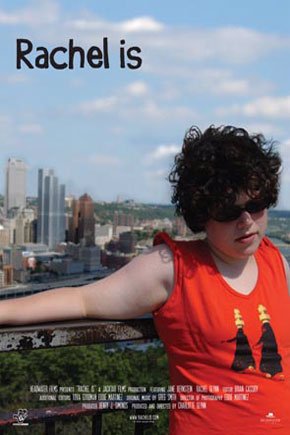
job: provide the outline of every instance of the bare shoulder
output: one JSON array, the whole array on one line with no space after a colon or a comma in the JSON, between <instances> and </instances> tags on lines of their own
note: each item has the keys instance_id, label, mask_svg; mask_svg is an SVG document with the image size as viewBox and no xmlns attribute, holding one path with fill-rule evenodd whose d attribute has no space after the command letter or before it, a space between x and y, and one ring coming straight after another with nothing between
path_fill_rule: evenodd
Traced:
<instances>
[{"instance_id":1,"label":"bare shoulder","mask_svg":"<svg viewBox=\"0 0 290 435\"><path fill-rule=\"evenodd\" d=\"M116 318L120 319L137 317L146 313L152 312L164 304L172 291L174 279L174 265L173 256L169 248L165 245L161 244L152 248L136 257L129 263L125 266L105 279L89 285L83 289L83 295L86 317L111 318Z\"/></svg>"},{"instance_id":2,"label":"bare shoulder","mask_svg":"<svg viewBox=\"0 0 290 435\"><path fill-rule=\"evenodd\" d=\"M172 289L174 280L174 261L172 252L169 247L165 244L160 244L145 251L134 259L127 267L138 270L138 273L143 274L143 273L151 275L153 280L160 284L165 286L166 290L170 293Z\"/></svg>"}]
</instances>

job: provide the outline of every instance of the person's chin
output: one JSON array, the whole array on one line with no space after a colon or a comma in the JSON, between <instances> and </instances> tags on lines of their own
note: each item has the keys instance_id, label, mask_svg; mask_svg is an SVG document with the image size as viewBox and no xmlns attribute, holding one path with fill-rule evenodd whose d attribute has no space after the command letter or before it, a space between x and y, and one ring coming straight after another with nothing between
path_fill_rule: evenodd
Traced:
<instances>
[{"instance_id":1,"label":"person's chin","mask_svg":"<svg viewBox=\"0 0 290 435\"><path fill-rule=\"evenodd\" d=\"M259 234L255 234L247 238L235 240L235 244L239 251L243 253L246 256L252 255L255 253L259 246L261 241L261 237Z\"/></svg>"}]
</instances>

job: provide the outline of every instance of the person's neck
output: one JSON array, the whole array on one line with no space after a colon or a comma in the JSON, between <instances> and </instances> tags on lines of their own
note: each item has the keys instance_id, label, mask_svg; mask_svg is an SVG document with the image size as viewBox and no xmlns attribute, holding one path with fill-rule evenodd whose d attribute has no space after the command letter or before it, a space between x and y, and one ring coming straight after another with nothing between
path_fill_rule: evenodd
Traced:
<instances>
[{"instance_id":1,"label":"person's neck","mask_svg":"<svg viewBox=\"0 0 290 435\"><path fill-rule=\"evenodd\" d=\"M253 259L253 255L242 257L232 257L221 251L209 242L208 239L204 239L207 245L209 250L214 258L216 262L220 262L227 266L227 265L237 269L244 269Z\"/></svg>"}]
</instances>

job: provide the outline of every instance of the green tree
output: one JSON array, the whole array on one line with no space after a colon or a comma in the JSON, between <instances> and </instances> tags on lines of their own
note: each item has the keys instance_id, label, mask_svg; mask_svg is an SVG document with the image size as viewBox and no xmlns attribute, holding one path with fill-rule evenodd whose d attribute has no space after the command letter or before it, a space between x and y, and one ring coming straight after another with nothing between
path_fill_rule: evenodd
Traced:
<instances>
[{"instance_id":1,"label":"green tree","mask_svg":"<svg viewBox=\"0 0 290 435\"><path fill-rule=\"evenodd\" d=\"M168 386L167 358L162 346L149 347L146 351L128 349L122 350L117 347L112 351L107 351L103 345L92 345L43 350L5 353L0 353L0 403L1 411L16 411L20 408L30 409L66 405L62 402L39 401L39 394L30 392L30 385L54 385L63 386L92 385L100 386L109 385L144 386ZM114 411L103 415L103 435L129 434L134 432L134 425L130 418L133 412ZM57 434L72 435L91 433L92 417L85 417L72 421L57 422ZM167 415L166 411L158 412L153 411L160 416L156 423L149 425L146 434L165 435L168 426ZM29 434L36 435L43 432L40 425L30 425ZM15 428L11 427L6 434L15 434Z\"/></svg>"}]
</instances>

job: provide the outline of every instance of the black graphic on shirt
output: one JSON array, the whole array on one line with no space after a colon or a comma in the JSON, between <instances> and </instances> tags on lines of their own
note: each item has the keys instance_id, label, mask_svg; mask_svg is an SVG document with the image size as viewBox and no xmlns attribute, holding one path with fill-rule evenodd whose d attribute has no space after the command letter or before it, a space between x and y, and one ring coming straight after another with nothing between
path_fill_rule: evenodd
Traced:
<instances>
[{"instance_id":1,"label":"black graphic on shirt","mask_svg":"<svg viewBox=\"0 0 290 435\"><path fill-rule=\"evenodd\" d=\"M234 309L235 323L237 327L237 333L235 337L231 339L226 340L226 342L231 342L236 341L236 348L233 362L230 369L237 371L252 371L255 369L256 365L248 339L243 329L244 323L242 316L239 309Z\"/></svg>"},{"instance_id":2,"label":"black graphic on shirt","mask_svg":"<svg viewBox=\"0 0 290 435\"><path fill-rule=\"evenodd\" d=\"M259 314L259 318L262 323L262 334L257 344L262 346L261 354L261 358L259 367L261 372L265 373L266 377L270 378L274 376L278 373L280 373L280 380L285 377L281 373L283 371L281 363L282 358L278 352L278 347L274 332L270 324L270 316L264 306L260 304L258 307Z\"/></svg>"}]
</instances>

